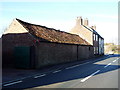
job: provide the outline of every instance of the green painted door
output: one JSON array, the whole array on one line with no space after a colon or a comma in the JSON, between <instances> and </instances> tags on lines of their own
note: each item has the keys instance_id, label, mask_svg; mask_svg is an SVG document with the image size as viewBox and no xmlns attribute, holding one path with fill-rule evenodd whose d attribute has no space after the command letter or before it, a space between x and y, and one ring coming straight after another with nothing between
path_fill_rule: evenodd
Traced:
<instances>
[{"instance_id":1,"label":"green painted door","mask_svg":"<svg viewBox=\"0 0 120 90\"><path fill-rule=\"evenodd\" d=\"M26 47L20 46L22 47L15 47L14 56L15 54L15 67L18 68L27 68L25 69L30 68L30 47Z\"/></svg>"}]
</instances>

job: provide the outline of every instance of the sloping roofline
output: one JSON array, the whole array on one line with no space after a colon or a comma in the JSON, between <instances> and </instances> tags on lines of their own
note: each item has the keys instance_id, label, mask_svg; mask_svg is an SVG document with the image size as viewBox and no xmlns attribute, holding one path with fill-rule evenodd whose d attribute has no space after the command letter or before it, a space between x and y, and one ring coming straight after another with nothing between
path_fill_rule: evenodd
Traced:
<instances>
[{"instance_id":1,"label":"sloping roofline","mask_svg":"<svg viewBox=\"0 0 120 90\"><path fill-rule=\"evenodd\" d=\"M99 35L97 31L96 33L96 30L92 29L94 28L87 27L84 25L83 25L85 28L96 34L103 39L104 39L100 34Z\"/></svg>"},{"instance_id":2,"label":"sloping roofline","mask_svg":"<svg viewBox=\"0 0 120 90\"><path fill-rule=\"evenodd\" d=\"M57 30L53 28L49 28L45 26L33 24L26 22L25 22L21 20L16 18L17 21L30 33L34 36L36 36L36 37L44 39L51 42L63 43L72 44L87 45L92 45L86 41L87 40L82 39L79 35L73 34L63 31Z\"/></svg>"}]
</instances>

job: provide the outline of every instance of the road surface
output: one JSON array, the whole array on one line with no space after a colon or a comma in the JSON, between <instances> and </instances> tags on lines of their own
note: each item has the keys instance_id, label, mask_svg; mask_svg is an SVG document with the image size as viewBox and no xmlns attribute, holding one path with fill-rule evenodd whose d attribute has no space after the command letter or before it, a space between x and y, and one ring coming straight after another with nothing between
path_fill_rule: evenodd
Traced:
<instances>
[{"instance_id":1,"label":"road surface","mask_svg":"<svg viewBox=\"0 0 120 90\"><path fill-rule=\"evenodd\" d=\"M57 68L57 70L49 72L50 73L45 73L36 75L26 78L18 80L13 82L5 83L2 85L3 89L6 88L18 88L25 89L42 88L118 88L118 71L120 67L118 63L119 59L120 61L120 56L116 55L106 55L102 57L101 57L91 60L85 60L87 61L80 63L82 62L77 62L76 64L72 65L65 65L59 68Z\"/></svg>"}]
</instances>

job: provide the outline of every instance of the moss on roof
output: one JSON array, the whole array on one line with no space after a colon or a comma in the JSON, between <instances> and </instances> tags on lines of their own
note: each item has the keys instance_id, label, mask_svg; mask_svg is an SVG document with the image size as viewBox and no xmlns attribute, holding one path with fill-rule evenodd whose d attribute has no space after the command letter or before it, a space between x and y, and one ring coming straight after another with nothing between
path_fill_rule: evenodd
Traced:
<instances>
[{"instance_id":1,"label":"moss on roof","mask_svg":"<svg viewBox=\"0 0 120 90\"><path fill-rule=\"evenodd\" d=\"M25 29L29 31L29 33L30 33L35 36L39 38L41 38L50 42L64 43L71 44L75 44L86 45L90 45L90 44L79 36L75 34L72 34L62 31L51 28L45 27L46 26L37 25L25 22L21 20L17 19L16 19Z\"/></svg>"}]
</instances>

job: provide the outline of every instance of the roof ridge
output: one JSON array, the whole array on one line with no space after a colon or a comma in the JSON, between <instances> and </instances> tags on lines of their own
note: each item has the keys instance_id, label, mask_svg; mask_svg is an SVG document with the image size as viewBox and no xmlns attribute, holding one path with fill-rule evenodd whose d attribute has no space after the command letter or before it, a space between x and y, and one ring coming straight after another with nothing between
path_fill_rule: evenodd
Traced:
<instances>
[{"instance_id":1,"label":"roof ridge","mask_svg":"<svg viewBox=\"0 0 120 90\"><path fill-rule=\"evenodd\" d=\"M58 30L54 28L48 28L48 27L36 24L28 23L30 22L23 21L17 18L16 19L16 20L22 22L33 25L42 27L48 29L57 31L69 34L78 36L80 35L70 33L68 32L62 31L58 29Z\"/></svg>"},{"instance_id":2,"label":"roof ridge","mask_svg":"<svg viewBox=\"0 0 120 90\"><path fill-rule=\"evenodd\" d=\"M31 34L36 36L37 37L48 40L48 41L62 43L78 44L85 45L92 45L86 41L86 40L82 38L78 35L69 33L64 31L57 30L53 28L49 28L45 26L33 24L26 22L16 18L16 19L23 27L29 31L30 34L31 32ZM49 33L49 30L53 30L51 31Z\"/></svg>"}]
</instances>

